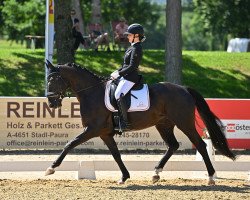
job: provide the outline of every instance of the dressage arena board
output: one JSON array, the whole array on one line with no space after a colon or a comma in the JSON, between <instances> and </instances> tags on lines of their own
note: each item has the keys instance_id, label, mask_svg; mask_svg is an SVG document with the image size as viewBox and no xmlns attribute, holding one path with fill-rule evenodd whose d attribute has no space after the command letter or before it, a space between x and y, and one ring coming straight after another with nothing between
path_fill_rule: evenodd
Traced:
<instances>
[{"instance_id":1,"label":"dressage arena board","mask_svg":"<svg viewBox=\"0 0 250 200\"><path fill-rule=\"evenodd\" d=\"M68 155L62 165L56 169L55 175L48 176L54 179L56 174L60 174L61 178L64 176L59 172L67 173L71 172L72 179L98 179L100 172L104 174L101 178L105 178L105 173L108 176L114 172L120 172L118 167L111 155ZM22 177L21 174L35 172L40 175L36 178L46 178L43 175L47 167L51 165L53 159L55 159L58 155L0 155L0 178L8 178L8 173L11 173L14 178L16 173L16 177ZM184 173L186 178L191 178L199 175L202 178L207 178L203 175L207 173L205 165L202 161L196 161L195 155L174 155L166 165L162 173L166 172L171 173L170 178L175 174L175 178ZM240 174L243 179L248 179L248 173L250 170L250 155L241 155L238 160L234 162L220 155L216 155L214 165L214 166L219 176L222 172L231 174L231 176L236 177ZM130 172L138 172L142 174L145 173L153 175L154 167L163 155L122 155L125 164ZM169 174L164 178L168 178Z\"/></svg>"},{"instance_id":2,"label":"dressage arena board","mask_svg":"<svg viewBox=\"0 0 250 200\"><path fill-rule=\"evenodd\" d=\"M83 128L81 122L79 110L79 104L76 98L64 98L62 108L54 110L49 108L47 98L43 97L37 97L33 98L27 97L0 97L0 149L62 149L66 143L82 132ZM206 99L209 105L212 109L219 117L225 125L226 134L230 147L237 149L250 149L250 112L245 112L250 109L250 99ZM155 149L166 150L166 145L154 127L143 130L125 133L120 136L114 136L119 149ZM82 149L108 149L100 138L94 138L76 147ZM180 149L192 149L193 147L188 138L179 130L175 128L175 135L180 145ZM198 115L197 117L197 130L201 135L204 127L200 122Z\"/></svg>"},{"instance_id":3,"label":"dressage arena board","mask_svg":"<svg viewBox=\"0 0 250 200\"><path fill-rule=\"evenodd\" d=\"M43 97L30 98L22 97L18 98L10 97L0 98L0 149L62 149L65 145L65 144L83 131L83 127L81 123L80 108L78 101L75 97L63 99L62 108L54 110L49 108L48 105L47 98ZM127 132L121 135L116 135L115 138L119 149L166 149L166 144L154 127L153 127L139 131ZM107 150L106 146L100 138L94 138L76 147L82 149L103 149ZM180 145L180 149L191 149L192 145L188 138L180 131L175 128L175 133Z\"/></svg>"},{"instance_id":4,"label":"dressage arena board","mask_svg":"<svg viewBox=\"0 0 250 200\"><path fill-rule=\"evenodd\" d=\"M77 171L76 179L96 179L96 171L120 171L115 161L65 161L61 166L57 168L57 171ZM44 171L49 165L50 167L51 162L45 161L9 161L3 162L5 161L0 161L0 172L11 172L34 171ZM169 161L163 170L170 171L206 171L206 168L203 162L199 161ZM218 161L213 163L214 166L217 171L243 171L247 173L250 171L249 166L250 166L250 162L234 162L222 161ZM125 161L124 163L129 171L153 171L154 167L155 167L156 163L155 161Z\"/></svg>"},{"instance_id":5,"label":"dressage arena board","mask_svg":"<svg viewBox=\"0 0 250 200\"><path fill-rule=\"evenodd\" d=\"M207 171L164 171L160 173L161 179L156 184L152 184L153 167L160 159L163 155L122 155L122 158L130 171L131 178L123 185L117 185L117 182L121 176L121 171L99 171L95 170L97 180L88 180L86 179L76 180L77 171L58 171L54 174L49 176L44 176L44 171L53 161L58 155L53 154L29 155L0 155L0 160L6 162L13 162L14 165L18 162L27 162L25 167L29 169L33 167L35 162L42 162L42 165L37 172L28 171L10 172L0 172L0 199L7 200L19 199L28 200L41 200L64 199L70 200L83 199L93 199L97 200L116 199L121 199L140 200L144 199L189 200L218 199L222 200L249 199L250 188L247 171L229 171L225 172L221 171L217 171L216 186L207 186ZM74 166L69 164L78 164L74 170L78 169L80 160L94 162L100 164L104 161L115 166L108 166L111 169L117 168L111 155L70 155L66 156L65 160L61 166L66 170L73 170ZM170 163L175 161L181 164L188 164L181 161L195 161L195 155L175 155L170 158ZM130 161L137 163L145 164L142 169L151 171L131 171ZM240 156L237 162L246 162L250 163L250 154ZM229 163L233 163L228 159L216 154L215 161L223 161ZM21 165L10 166L7 171L16 169ZM147 160L150 164L147 167ZM107 167L107 165L102 166Z\"/></svg>"}]
</instances>

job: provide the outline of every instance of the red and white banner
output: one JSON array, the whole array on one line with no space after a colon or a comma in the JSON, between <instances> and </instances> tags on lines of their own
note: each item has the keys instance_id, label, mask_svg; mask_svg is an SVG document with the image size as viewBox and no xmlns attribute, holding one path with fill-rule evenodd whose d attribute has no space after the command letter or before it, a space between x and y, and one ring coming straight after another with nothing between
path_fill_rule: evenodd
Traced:
<instances>
[{"instance_id":1,"label":"red and white banner","mask_svg":"<svg viewBox=\"0 0 250 200\"><path fill-rule=\"evenodd\" d=\"M229 144L230 148L237 149L250 149L250 99L205 99L209 105L211 110L220 118L223 123L225 127L225 134ZM199 134L203 135L203 130L205 126L199 117L197 117L197 130Z\"/></svg>"}]
</instances>

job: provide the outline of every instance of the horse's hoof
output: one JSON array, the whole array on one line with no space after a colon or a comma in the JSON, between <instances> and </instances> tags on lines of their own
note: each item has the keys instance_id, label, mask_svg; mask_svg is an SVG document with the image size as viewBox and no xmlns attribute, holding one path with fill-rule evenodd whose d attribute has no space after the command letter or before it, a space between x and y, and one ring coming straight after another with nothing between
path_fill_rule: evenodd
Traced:
<instances>
[{"instance_id":1,"label":"horse's hoof","mask_svg":"<svg viewBox=\"0 0 250 200\"><path fill-rule=\"evenodd\" d=\"M45 176L47 176L55 173L55 169L51 167L47 168L47 170L45 172Z\"/></svg>"},{"instance_id":2,"label":"horse's hoof","mask_svg":"<svg viewBox=\"0 0 250 200\"><path fill-rule=\"evenodd\" d=\"M126 183L121 179L120 181L119 179L118 183L117 181L118 185L122 185Z\"/></svg>"},{"instance_id":3,"label":"horse's hoof","mask_svg":"<svg viewBox=\"0 0 250 200\"><path fill-rule=\"evenodd\" d=\"M160 180L160 176L158 175L154 175L152 178L153 184L159 181Z\"/></svg>"},{"instance_id":4,"label":"horse's hoof","mask_svg":"<svg viewBox=\"0 0 250 200\"><path fill-rule=\"evenodd\" d=\"M155 173L158 174L163 171L163 168L155 168Z\"/></svg>"},{"instance_id":5,"label":"horse's hoof","mask_svg":"<svg viewBox=\"0 0 250 200\"><path fill-rule=\"evenodd\" d=\"M214 181L213 177L209 177L208 184L209 185L215 185L215 181Z\"/></svg>"},{"instance_id":6,"label":"horse's hoof","mask_svg":"<svg viewBox=\"0 0 250 200\"><path fill-rule=\"evenodd\" d=\"M118 182L119 185L125 184L126 180L130 178L129 174L128 176L125 176L121 178Z\"/></svg>"}]
</instances>

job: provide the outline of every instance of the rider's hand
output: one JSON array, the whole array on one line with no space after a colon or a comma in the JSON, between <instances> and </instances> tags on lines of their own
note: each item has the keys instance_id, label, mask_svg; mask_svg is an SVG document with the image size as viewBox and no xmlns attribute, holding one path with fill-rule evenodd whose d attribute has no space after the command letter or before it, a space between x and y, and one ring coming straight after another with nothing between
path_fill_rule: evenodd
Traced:
<instances>
[{"instance_id":1,"label":"rider's hand","mask_svg":"<svg viewBox=\"0 0 250 200\"><path fill-rule=\"evenodd\" d=\"M110 75L112 79L117 79L119 77L119 73L117 69L116 72L115 70L112 74L111 72L111 75Z\"/></svg>"}]
</instances>

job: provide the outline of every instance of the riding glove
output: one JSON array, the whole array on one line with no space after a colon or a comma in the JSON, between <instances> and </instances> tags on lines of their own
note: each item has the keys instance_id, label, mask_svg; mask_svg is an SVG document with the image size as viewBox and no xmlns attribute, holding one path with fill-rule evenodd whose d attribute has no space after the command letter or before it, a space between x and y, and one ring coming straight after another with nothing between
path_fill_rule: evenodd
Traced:
<instances>
[{"instance_id":1,"label":"riding glove","mask_svg":"<svg viewBox=\"0 0 250 200\"><path fill-rule=\"evenodd\" d=\"M114 79L116 79L120 76L118 70L117 70L113 72L112 72L110 76Z\"/></svg>"}]
</instances>

